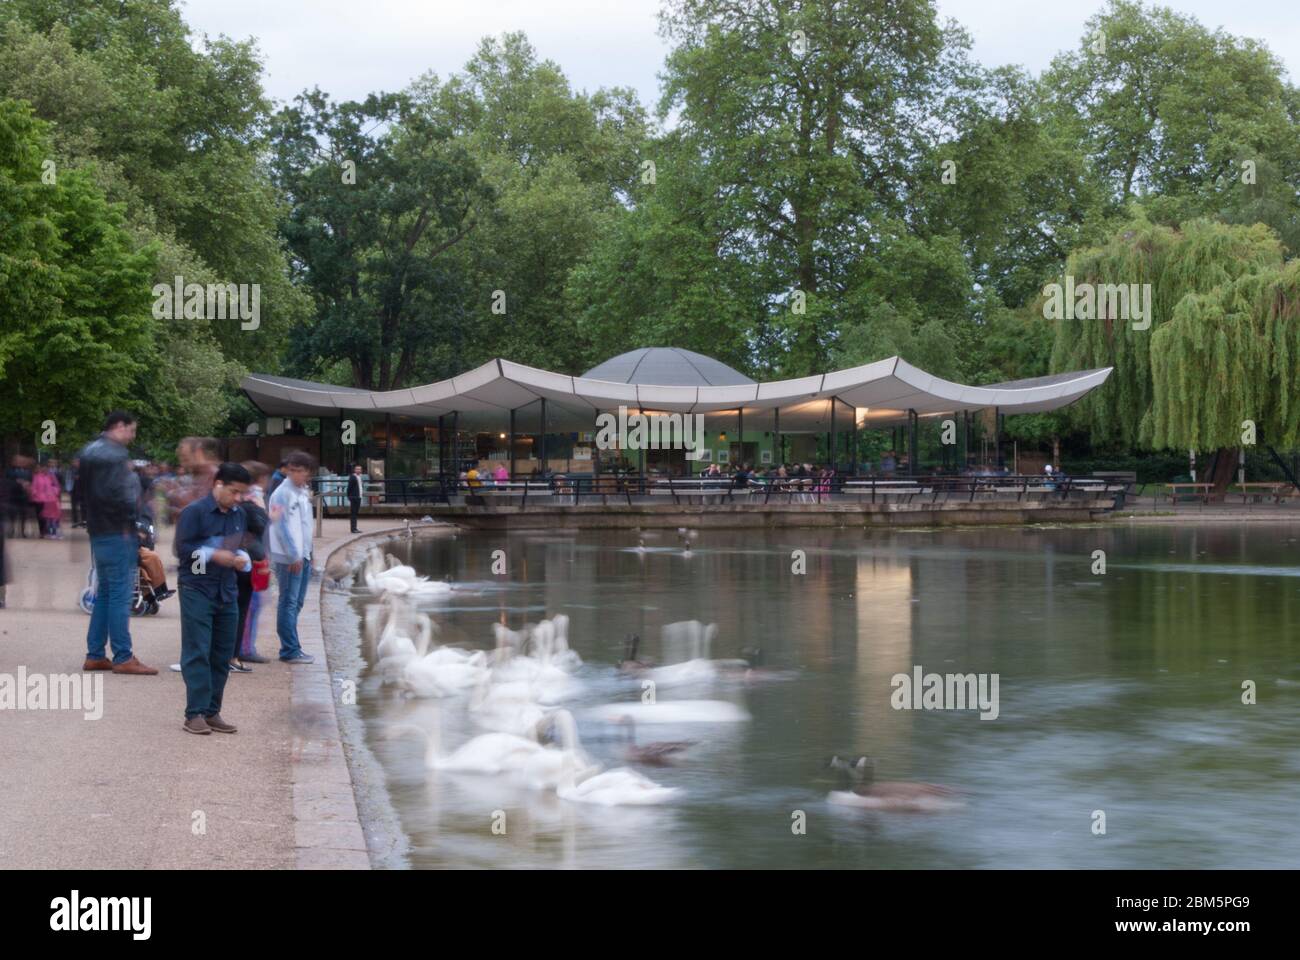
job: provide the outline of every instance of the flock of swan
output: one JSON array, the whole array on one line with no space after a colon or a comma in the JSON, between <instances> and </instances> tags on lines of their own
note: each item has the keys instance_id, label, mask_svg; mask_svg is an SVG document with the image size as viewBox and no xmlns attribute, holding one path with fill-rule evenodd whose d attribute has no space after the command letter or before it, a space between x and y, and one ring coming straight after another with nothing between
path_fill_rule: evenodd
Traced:
<instances>
[{"instance_id":1,"label":"flock of swan","mask_svg":"<svg viewBox=\"0 0 1300 960\"><path fill-rule=\"evenodd\" d=\"M582 658L568 645L569 618L562 613L515 631L495 623L493 650L470 650L438 643L438 625L416 602L448 597L452 585L419 576L413 568L373 547L362 573L365 586L379 601L366 610L366 636L374 645L379 680L409 697L449 701L464 710L478 733L448 753L441 742L440 719L427 728L406 723L390 726L388 735L415 734L425 739L425 766L439 772L504 778L538 791L552 791L564 801L605 806L658 805L680 798L682 789L665 786L626 766L606 770L583 750L574 714L562 705L583 693ZM715 699L659 699L612 702L581 711L585 719L623 729L622 757L631 764L666 767L688 753L696 741L680 740L637 744L636 726L663 724L735 724L750 721L750 713L734 702ZM694 686L725 678L755 679L756 666L747 660L715 660L710 656L717 626L690 621L665 626L662 649L677 660L661 667L636 658L638 638L629 638L619 673L642 681L642 690ZM830 803L888 810L945 809L956 802L947 789L926 784L874 783L872 766L866 757L854 765L835 759L831 765L856 783L852 790L831 792Z\"/></svg>"}]
</instances>

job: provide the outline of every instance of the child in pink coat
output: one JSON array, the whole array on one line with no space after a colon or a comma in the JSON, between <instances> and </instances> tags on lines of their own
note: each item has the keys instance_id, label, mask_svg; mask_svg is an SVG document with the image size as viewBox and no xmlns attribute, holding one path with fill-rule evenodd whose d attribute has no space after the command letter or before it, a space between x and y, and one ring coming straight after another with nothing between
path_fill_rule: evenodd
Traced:
<instances>
[{"instance_id":1,"label":"child in pink coat","mask_svg":"<svg viewBox=\"0 0 1300 960\"><path fill-rule=\"evenodd\" d=\"M50 539L60 539L59 527L61 518L60 485L56 476L49 468L40 468L32 478L30 497L32 502L40 505L40 520L42 528L42 537Z\"/></svg>"}]
</instances>

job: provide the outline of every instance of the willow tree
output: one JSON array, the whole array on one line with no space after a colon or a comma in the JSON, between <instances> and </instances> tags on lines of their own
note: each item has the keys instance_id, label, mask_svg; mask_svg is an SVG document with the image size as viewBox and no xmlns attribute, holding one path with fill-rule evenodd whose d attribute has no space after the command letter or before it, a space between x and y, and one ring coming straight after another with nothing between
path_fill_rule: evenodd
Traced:
<instances>
[{"instance_id":1,"label":"willow tree","mask_svg":"<svg viewBox=\"0 0 1300 960\"><path fill-rule=\"evenodd\" d=\"M1105 387L1088 395L1071 409L1073 422L1090 433L1094 446L1196 448L1196 444L1183 442L1196 435L1196 429L1173 412L1189 413L1197 399L1160 397L1161 409L1168 418L1157 436L1152 410L1156 397L1152 355L1158 342L1163 356L1185 356L1177 342L1184 337L1203 337L1204 325L1191 321L1175 323L1181 303L1190 295L1209 295L1245 277L1259 274L1273 276L1283 263L1283 249L1275 233L1264 225L1238 226L1195 220L1174 228L1151 224L1140 214L1102 246L1075 251L1068 258L1061 284L1079 291L1137 285L1144 317L1138 319L1138 303L1125 304L1112 297L1097 297L1091 318L1050 320L1057 326L1050 365L1054 371L1115 367ZM1212 389L1204 372L1197 382L1193 369L1184 369L1190 379L1177 390ZM1175 381L1163 377L1159 385L1163 390L1175 386Z\"/></svg>"},{"instance_id":2,"label":"willow tree","mask_svg":"<svg viewBox=\"0 0 1300 960\"><path fill-rule=\"evenodd\" d=\"M1203 294L1188 294L1176 305L1173 318L1153 335L1151 345L1153 401L1144 430L1153 446L1186 449L1232 448L1243 443L1243 434L1257 433L1258 442L1285 449L1300 445L1300 260L1285 265L1240 276Z\"/></svg>"}]
</instances>

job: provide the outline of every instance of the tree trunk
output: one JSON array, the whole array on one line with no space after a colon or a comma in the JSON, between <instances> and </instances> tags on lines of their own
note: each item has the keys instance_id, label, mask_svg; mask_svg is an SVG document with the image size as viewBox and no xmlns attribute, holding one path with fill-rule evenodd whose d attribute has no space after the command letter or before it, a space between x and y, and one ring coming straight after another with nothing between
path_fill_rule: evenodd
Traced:
<instances>
[{"instance_id":1,"label":"tree trunk","mask_svg":"<svg viewBox=\"0 0 1300 960\"><path fill-rule=\"evenodd\" d=\"M1238 465L1237 451L1232 448L1222 448L1206 461L1205 465L1198 472L1200 473L1199 482L1214 483L1214 494L1221 497L1226 491L1229 484L1235 481L1235 475Z\"/></svg>"}]
</instances>

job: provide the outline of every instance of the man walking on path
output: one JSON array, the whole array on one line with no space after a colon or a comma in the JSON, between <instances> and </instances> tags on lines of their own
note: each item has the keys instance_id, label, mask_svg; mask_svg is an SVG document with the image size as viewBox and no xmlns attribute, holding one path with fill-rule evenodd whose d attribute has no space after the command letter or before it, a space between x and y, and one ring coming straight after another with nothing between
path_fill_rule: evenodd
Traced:
<instances>
[{"instance_id":1,"label":"man walking on path","mask_svg":"<svg viewBox=\"0 0 1300 960\"><path fill-rule=\"evenodd\" d=\"M138 489L126 445L135 438L136 420L132 414L119 410L108 413L103 433L80 453L80 483L83 494L87 529L97 576L96 596L87 637L87 656L82 670L110 670L115 673L152 676L158 671L141 663L133 654L129 629L130 607L138 562L138 543L135 527ZM105 642L111 645L112 659L106 659Z\"/></svg>"},{"instance_id":2,"label":"man walking on path","mask_svg":"<svg viewBox=\"0 0 1300 960\"><path fill-rule=\"evenodd\" d=\"M364 480L361 463L357 463L353 466L353 471L348 480L348 497L350 508L350 533L358 533L358 523L359 511L364 491Z\"/></svg>"},{"instance_id":3,"label":"man walking on path","mask_svg":"<svg viewBox=\"0 0 1300 960\"><path fill-rule=\"evenodd\" d=\"M235 649L239 614L236 570L251 570L250 556L240 547L245 527L245 514L238 506L252 481L247 470L239 464L226 462L217 467L211 492L187 506L181 513L176 529L175 546L178 557L182 636L181 641L181 668L186 688L184 731L195 734L235 733L237 728L220 717L223 695Z\"/></svg>"},{"instance_id":4,"label":"man walking on path","mask_svg":"<svg viewBox=\"0 0 1300 960\"><path fill-rule=\"evenodd\" d=\"M311 499L308 485L313 463L311 456L301 452L289 454L283 469L286 479L277 487L268 504L272 525L270 531L270 553L279 593L277 612L277 633L280 640L280 659L284 662L310 664L315 659L302 651L297 632L297 620L305 599L311 573L313 523Z\"/></svg>"}]
</instances>

